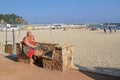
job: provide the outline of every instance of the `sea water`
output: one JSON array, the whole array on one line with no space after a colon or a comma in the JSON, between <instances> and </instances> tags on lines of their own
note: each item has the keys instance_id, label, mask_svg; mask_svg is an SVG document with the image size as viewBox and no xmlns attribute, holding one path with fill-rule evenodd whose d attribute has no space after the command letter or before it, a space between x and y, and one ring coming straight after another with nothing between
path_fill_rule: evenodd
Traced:
<instances>
[{"instance_id":1,"label":"sea water","mask_svg":"<svg viewBox=\"0 0 120 80\"><path fill-rule=\"evenodd\" d=\"M120 26L94 26L95 27L93 28L98 28L102 29L110 27L113 28L117 28L115 29L120 30ZM90 26L90 27L94 27L92 26Z\"/></svg>"}]
</instances>

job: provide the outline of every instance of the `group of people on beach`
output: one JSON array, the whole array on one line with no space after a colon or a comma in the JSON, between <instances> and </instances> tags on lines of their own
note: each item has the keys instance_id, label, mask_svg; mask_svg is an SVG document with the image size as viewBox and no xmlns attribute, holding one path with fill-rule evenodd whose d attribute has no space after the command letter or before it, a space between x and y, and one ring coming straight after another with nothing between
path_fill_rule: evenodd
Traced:
<instances>
[{"instance_id":1,"label":"group of people on beach","mask_svg":"<svg viewBox=\"0 0 120 80\"><path fill-rule=\"evenodd\" d=\"M108 29L111 34L114 29L115 34L117 29L115 28L113 28L109 26ZM107 34L107 28L106 27L103 29L105 34L106 32Z\"/></svg>"}]
</instances>

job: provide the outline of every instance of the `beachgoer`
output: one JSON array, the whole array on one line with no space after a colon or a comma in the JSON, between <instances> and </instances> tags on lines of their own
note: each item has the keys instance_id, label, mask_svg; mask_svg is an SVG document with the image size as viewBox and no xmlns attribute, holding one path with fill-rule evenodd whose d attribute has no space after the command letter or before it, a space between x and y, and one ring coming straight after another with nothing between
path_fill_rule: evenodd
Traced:
<instances>
[{"instance_id":1,"label":"beachgoer","mask_svg":"<svg viewBox=\"0 0 120 80\"><path fill-rule=\"evenodd\" d=\"M114 32L116 32L116 28L113 28Z\"/></svg>"},{"instance_id":2,"label":"beachgoer","mask_svg":"<svg viewBox=\"0 0 120 80\"><path fill-rule=\"evenodd\" d=\"M104 28L104 33L106 33L106 28Z\"/></svg>"},{"instance_id":3,"label":"beachgoer","mask_svg":"<svg viewBox=\"0 0 120 80\"><path fill-rule=\"evenodd\" d=\"M109 25L109 32L112 33L112 29Z\"/></svg>"},{"instance_id":4,"label":"beachgoer","mask_svg":"<svg viewBox=\"0 0 120 80\"><path fill-rule=\"evenodd\" d=\"M66 27L64 27L63 29L65 32L66 28Z\"/></svg>"},{"instance_id":5,"label":"beachgoer","mask_svg":"<svg viewBox=\"0 0 120 80\"><path fill-rule=\"evenodd\" d=\"M32 57L34 56L39 57L44 53L42 51L38 51L36 48L35 43L37 42L34 37L32 33L33 32L28 31L26 36L24 38L22 44L23 50L22 48L24 54L25 53L27 56L28 57L30 58L30 64L33 64L33 60Z\"/></svg>"}]
</instances>

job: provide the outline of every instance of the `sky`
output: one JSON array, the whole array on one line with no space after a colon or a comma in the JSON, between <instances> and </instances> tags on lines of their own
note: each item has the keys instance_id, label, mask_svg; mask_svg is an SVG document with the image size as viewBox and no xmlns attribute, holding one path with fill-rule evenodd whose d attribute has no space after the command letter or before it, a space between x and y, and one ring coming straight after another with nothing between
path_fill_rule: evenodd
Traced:
<instances>
[{"instance_id":1,"label":"sky","mask_svg":"<svg viewBox=\"0 0 120 80\"><path fill-rule=\"evenodd\" d=\"M120 22L120 0L0 0L0 14L11 14L13 13L22 17L29 23L32 24L37 24L56 23L90 23L94 23L111 22Z\"/></svg>"}]
</instances>

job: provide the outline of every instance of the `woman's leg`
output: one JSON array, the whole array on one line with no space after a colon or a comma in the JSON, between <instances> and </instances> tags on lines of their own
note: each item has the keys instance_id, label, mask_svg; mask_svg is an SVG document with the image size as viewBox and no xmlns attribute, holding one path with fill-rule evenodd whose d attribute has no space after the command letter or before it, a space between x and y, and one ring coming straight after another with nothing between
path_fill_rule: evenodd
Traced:
<instances>
[{"instance_id":1,"label":"woman's leg","mask_svg":"<svg viewBox=\"0 0 120 80\"><path fill-rule=\"evenodd\" d=\"M34 60L33 60L31 56L29 63L31 65L33 65Z\"/></svg>"},{"instance_id":2,"label":"woman's leg","mask_svg":"<svg viewBox=\"0 0 120 80\"><path fill-rule=\"evenodd\" d=\"M34 53L34 56L41 57L43 53L42 51L35 50L37 51Z\"/></svg>"},{"instance_id":3,"label":"woman's leg","mask_svg":"<svg viewBox=\"0 0 120 80\"><path fill-rule=\"evenodd\" d=\"M40 58L43 53L44 52L40 51L37 50L35 51L33 56L35 56L34 59L35 57ZM31 56L29 64L32 65L33 65L34 60L33 59Z\"/></svg>"}]
</instances>

